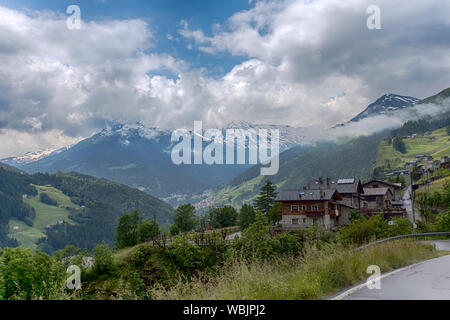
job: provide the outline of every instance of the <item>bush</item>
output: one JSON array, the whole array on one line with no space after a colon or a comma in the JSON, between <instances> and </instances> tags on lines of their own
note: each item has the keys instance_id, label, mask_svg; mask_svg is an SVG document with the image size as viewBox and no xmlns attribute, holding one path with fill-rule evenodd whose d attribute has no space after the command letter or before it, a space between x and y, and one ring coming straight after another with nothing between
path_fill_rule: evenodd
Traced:
<instances>
[{"instance_id":1,"label":"bush","mask_svg":"<svg viewBox=\"0 0 450 320\"><path fill-rule=\"evenodd\" d=\"M64 281L65 273L62 263L42 252L38 251L34 253L29 249L19 247L14 249L6 248L0 253L0 298L8 300L23 299L54 299L64 291Z\"/></svg>"},{"instance_id":2,"label":"bush","mask_svg":"<svg viewBox=\"0 0 450 320\"><path fill-rule=\"evenodd\" d=\"M405 218L398 218L391 220L395 223L394 224L390 226L390 229L389 236L395 236L408 234L412 234L413 232L413 226L409 219Z\"/></svg>"},{"instance_id":3,"label":"bush","mask_svg":"<svg viewBox=\"0 0 450 320\"><path fill-rule=\"evenodd\" d=\"M339 233L339 239L342 243L347 244L355 244L360 245L376 239L380 239L389 236L389 227L382 214L380 214L367 218L359 219L355 221L350 225L342 228Z\"/></svg>"},{"instance_id":4,"label":"bush","mask_svg":"<svg viewBox=\"0 0 450 320\"><path fill-rule=\"evenodd\" d=\"M437 223L438 230L436 231L446 232L450 232L450 211L446 211L440 214L439 215Z\"/></svg>"},{"instance_id":5,"label":"bush","mask_svg":"<svg viewBox=\"0 0 450 320\"><path fill-rule=\"evenodd\" d=\"M226 244L222 241L217 241L216 245L213 246L209 245L200 246L194 243L185 235L181 235L174 238L168 247L166 253L177 268L180 271L188 278L200 271L204 271L211 268L219 262L223 260L223 254L226 248Z\"/></svg>"},{"instance_id":6,"label":"bush","mask_svg":"<svg viewBox=\"0 0 450 320\"><path fill-rule=\"evenodd\" d=\"M93 259L94 263L92 271L95 276L107 276L112 274L115 270L115 266L113 258L112 252L108 245L104 243L96 246L94 250L94 254Z\"/></svg>"},{"instance_id":7,"label":"bush","mask_svg":"<svg viewBox=\"0 0 450 320\"><path fill-rule=\"evenodd\" d=\"M223 228L233 226L237 225L236 224L237 219L238 215L237 211L231 206L226 206L222 207L213 209L209 212L209 221L213 228Z\"/></svg>"},{"instance_id":8,"label":"bush","mask_svg":"<svg viewBox=\"0 0 450 320\"><path fill-rule=\"evenodd\" d=\"M232 247L230 253L232 257L244 257L248 259L260 258L265 259L273 257L281 251L281 247L280 242L269 234L270 227L267 223L267 220L261 211L257 211L254 224L253 222L247 229L242 232L242 236L240 239L236 238L232 241Z\"/></svg>"}]
</instances>

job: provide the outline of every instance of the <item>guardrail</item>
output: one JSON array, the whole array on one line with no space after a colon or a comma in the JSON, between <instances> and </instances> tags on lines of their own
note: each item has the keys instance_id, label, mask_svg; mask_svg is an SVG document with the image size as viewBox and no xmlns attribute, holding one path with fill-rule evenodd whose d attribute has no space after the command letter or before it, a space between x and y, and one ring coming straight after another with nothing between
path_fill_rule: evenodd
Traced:
<instances>
[{"instance_id":1,"label":"guardrail","mask_svg":"<svg viewBox=\"0 0 450 320\"><path fill-rule=\"evenodd\" d=\"M421 238L437 236L450 236L450 232L432 232L430 233L424 233L412 234L396 236L379 240L362 246L357 248L356 249L356 250L360 250L368 247L374 245L390 241L405 239L412 238Z\"/></svg>"}]
</instances>

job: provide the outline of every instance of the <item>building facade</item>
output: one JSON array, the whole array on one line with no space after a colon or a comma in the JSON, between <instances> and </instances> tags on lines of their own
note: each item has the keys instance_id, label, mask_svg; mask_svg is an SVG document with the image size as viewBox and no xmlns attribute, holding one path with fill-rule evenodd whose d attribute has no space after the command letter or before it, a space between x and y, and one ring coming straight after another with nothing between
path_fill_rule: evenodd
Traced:
<instances>
[{"instance_id":1,"label":"building facade","mask_svg":"<svg viewBox=\"0 0 450 320\"><path fill-rule=\"evenodd\" d=\"M286 230L293 230L311 227L315 224L319 227L328 231L339 224L340 213L341 209L339 203L342 199L336 189L321 189L309 190L301 189L299 190L282 190L274 201L282 203L282 227Z\"/></svg>"}]
</instances>

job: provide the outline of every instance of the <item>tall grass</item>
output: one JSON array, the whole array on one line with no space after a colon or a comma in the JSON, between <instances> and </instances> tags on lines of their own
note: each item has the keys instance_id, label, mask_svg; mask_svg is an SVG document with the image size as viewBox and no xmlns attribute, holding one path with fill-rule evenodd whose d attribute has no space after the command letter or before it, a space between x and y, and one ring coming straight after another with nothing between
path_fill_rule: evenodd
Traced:
<instances>
[{"instance_id":1,"label":"tall grass","mask_svg":"<svg viewBox=\"0 0 450 320\"><path fill-rule=\"evenodd\" d=\"M414 263L439 256L439 254L432 245L407 241L396 241L371 247L357 251L338 245L331 245L318 249L313 246L307 247L301 257L284 257L269 261L254 260L250 264L240 260L236 260L224 267L220 274L210 275L203 275L188 282L180 281L175 285L169 288L160 287L152 289L152 298L157 299L189 300L194 299L204 300L211 299L226 299L233 300L240 299L249 300L253 299L270 300L321 299L368 277L366 270L369 265L378 265L383 272L402 267Z\"/></svg>"}]
</instances>

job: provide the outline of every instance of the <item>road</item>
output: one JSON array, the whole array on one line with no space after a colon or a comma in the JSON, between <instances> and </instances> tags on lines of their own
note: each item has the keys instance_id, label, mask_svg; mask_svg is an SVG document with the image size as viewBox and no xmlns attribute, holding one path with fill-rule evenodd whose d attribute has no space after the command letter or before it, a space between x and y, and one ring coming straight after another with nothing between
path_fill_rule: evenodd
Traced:
<instances>
[{"instance_id":1,"label":"road","mask_svg":"<svg viewBox=\"0 0 450 320\"><path fill-rule=\"evenodd\" d=\"M381 289L368 289L366 285L362 284L345 291L334 297L334 299L341 300L415 300L450 300L450 255L438 258L429 260L416 264L382 275L381 282ZM440 240L438 241L430 241L435 245L438 250L450 250L450 240Z\"/></svg>"},{"instance_id":2,"label":"road","mask_svg":"<svg viewBox=\"0 0 450 320\"><path fill-rule=\"evenodd\" d=\"M410 196L411 189L411 185L410 185L405 192L403 197L402 199L403 203L402 207L406 209L407 214L407 218L413 223L412 203ZM415 216L416 220L421 220L421 219L420 215L416 212Z\"/></svg>"},{"instance_id":3,"label":"road","mask_svg":"<svg viewBox=\"0 0 450 320\"><path fill-rule=\"evenodd\" d=\"M238 231L238 232L233 233L227 236L226 235L226 240L232 240L236 237L240 238L242 233L240 232L242 231Z\"/></svg>"}]
</instances>

